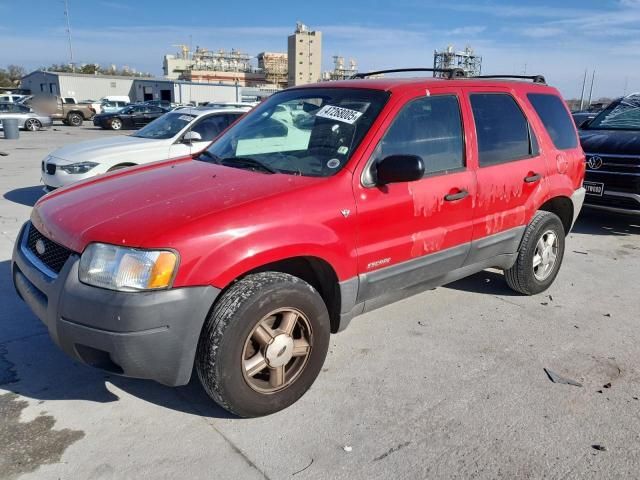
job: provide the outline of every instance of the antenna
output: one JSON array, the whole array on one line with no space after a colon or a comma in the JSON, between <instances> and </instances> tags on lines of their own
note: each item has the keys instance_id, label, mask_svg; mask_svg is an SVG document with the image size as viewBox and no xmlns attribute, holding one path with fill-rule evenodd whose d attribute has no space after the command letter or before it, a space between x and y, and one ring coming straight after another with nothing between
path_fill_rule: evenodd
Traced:
<instances>
[{"instance_id":1,"label":"antenna","mask_svg":"<svg viewBox=\"0 0 640 480\"><path fill-rule=\"evenodd\" d=\"M70 17L69 13L68 0L64 0L64 14L66 18L66 30L68 38L69 48L70 59L70 63L72 67L72 71L75 71L75 67L73 55L72 40L71 34Z\"/></svg>"}]
</instances>

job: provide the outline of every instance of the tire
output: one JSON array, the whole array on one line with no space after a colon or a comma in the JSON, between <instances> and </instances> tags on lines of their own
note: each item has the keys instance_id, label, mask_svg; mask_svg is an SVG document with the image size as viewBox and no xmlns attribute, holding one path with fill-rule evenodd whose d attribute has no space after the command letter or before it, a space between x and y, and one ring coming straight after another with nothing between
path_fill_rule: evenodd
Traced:
<instances>
[{"instance_id":1,"label":"tire","mask_svg":"<svg viewBox=\"0 0 640 480\"><path fill-rule=\"evenodd\" d=\"M29 131L36 131L43 127L40 121L34 118L29 118L25 120L24 127L24 128Z\"/></svg>"},{"instance_id":2,"label":"tire","mask_svg":"<svg viewBox=\"0 0 640 480\"><path fill-rule=\"evenodd\" d=\"M109 125L112 130L121 130L123 126L122 121L122 120L118 118L114 118L110 120Z\"/></svg>"},{"instance_id":3,"label":"tire","mask_svg":"<svg viewBox=\"0 0 640 480\"><path fill-rule=\"evenodd\" d=\"M305 281L291 275L277 272L263 272L247 276L230 287L215 305L206 322L200 337L196 359L196 368L201 382L205 390L214 401L230 412L241 417L255 417L271 414L292 405L309 389L322 368L329 347L330 323L327 308L317 291ZM291 338L292 344L280 328L286 329L285 316L294 317ZM270 321L272 325L268 335L258 335ZM249 362L253 362L256 374L249 373ZM295 352L299 355L304 348L304 356L288 356ZM257 340L266 338L271 341L261 344ZM262 357L261 366L252 360ZM277 370L283 372L280 377L276 374Z\"/></svg>"},{"instance_id":4,"label":"tire","mask_svg":"<svg viewBox=\"0 0 640 480\"><path fill-rule=\"evenodd\" d=\"M527 295L533 295L545 291L554 282L562 263L565 247L565 233L563 225L559 217L553 213L545 211L538 211L526 228L515 264L509 269L505 270L505 278L509 287L518 292Z\"/></svg>"},{"instance_id":5,"label":"tire","mask_svg":"<svg viewBox=\"0 0 640 480\"><path fill-rule=\"evenodd\" d=\"M71 126L78 127L82 125L83 121L83 116L78 113L74 112L67 114L67 123Z\"/></svg>"}]
</instances>

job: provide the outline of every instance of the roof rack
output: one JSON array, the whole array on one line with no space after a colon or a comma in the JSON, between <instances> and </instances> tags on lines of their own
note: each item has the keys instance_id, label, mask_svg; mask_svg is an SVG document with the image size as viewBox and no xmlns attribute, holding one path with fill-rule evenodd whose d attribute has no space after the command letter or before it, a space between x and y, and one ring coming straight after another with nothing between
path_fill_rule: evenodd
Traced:
<instances>
[{"instance_id":1,"label":"roof rack","mask_svg":"<svg viewBox=\"0 0 640 480\"><path fill-rule=\"evenodd\" d=\"M350 79L363 79L371 76L389 73L408 72L423 72L444 73L448 79L465 78L469 78L473 79L477 78L484 79L498 79L502 78L507 79L524 79L531 80L535 83L546 84L545 76L541 75L533 75L529 76L525 75L482 75L467 77L464 70L460 68L441 69L435 68L401 68L397 69L391 69L360 73L357 73L350 77Z\"/></svg>"},{"instance_id":2,"label":"roof rack","mask_svg":"<svg viewBox=\"0 0 640 480\"><path fill-rule=\"evenodd\" d=\"M461 78L465 77L465 73L463 69L459 68L444 69L432 68L401 68L399 69L393 69L383 70L361 73L357 73L350 77L350 79L363 79L371 76L389 73L408 72L424 72L445 73L447 78L451 79L454 78Z\"/></svg>"},{"instance_id":3,"label":"roof rack","mask_svg":"<svg viewBox=\"0 0 640 480\"><path fill-rule=\"evenodd\" d=\"M478 76L474 76L469 78L500 79L500 78L511 79L526 79L531 80L535 83L547 84L545 78L543 75L533 75L529 76L525 75L480 75Z\"/></svg>"}]
</instances>

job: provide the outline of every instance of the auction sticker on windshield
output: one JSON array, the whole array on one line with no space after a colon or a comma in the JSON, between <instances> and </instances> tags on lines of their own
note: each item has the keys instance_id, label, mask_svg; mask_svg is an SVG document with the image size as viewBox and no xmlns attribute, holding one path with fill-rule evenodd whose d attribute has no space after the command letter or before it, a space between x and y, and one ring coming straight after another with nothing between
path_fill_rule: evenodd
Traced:
<instances>
[{"instance_id":1,"label":"auction sticker on windshield","mask_svg":"<svg viewBox=\"0 0 640 480\"><path fill-rule=\"evenodd\" d=\"M316 114L317 117L327 118L328 119L340 121L349 124L353 124L362 116L362 112L354 110L336 106L326 105L319 110Z\"/></svg>"}]
</instances>

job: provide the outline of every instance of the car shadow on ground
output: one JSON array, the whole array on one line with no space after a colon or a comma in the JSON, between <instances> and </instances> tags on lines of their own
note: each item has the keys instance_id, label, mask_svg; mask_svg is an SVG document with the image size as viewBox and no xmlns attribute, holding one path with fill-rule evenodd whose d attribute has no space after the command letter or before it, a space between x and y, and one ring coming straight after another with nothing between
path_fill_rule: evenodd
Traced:
<instances>
[{"instance_id":1,"label":"car shadow on ground","mask_svg":"<svg viewBox=\"0 0 640 480\"><path fill-rule=\"evenodd\" d=\"M25 187L16 189L6 192L3 196L6 200L23 205L30 206L34 206L37 200L45 194L42 184L37 186Z\"/></svg>"},{"instance_id":2,"label":"car shadow on ground","mask_svg":"<svg viewBox=\"0 0 640 480\"><path fill-rule=\"evenodd\" d=\"M640 216L636 216L611 213L597 210L585 209L580 214L572 230L572 233L596 235L616 235L621 236L636 235L640 235Z\"/></svg>"},{"instance_id":3,"label":"car shadow on ground","mask_svg":"<svg viewBox=\"0 0 640 480\"><path fill-rule=\"evenodd\" d=\"M82 364L70 358L55 345L46 328L19 298L12 285L9 261L0 262L0 355L0 389L15 393L41 404L51 400L81 400L98 403L120 402L119 391L164 408L195 415L213 418L238 418L215 404L207 395L194 372L188 385L175 388L167 387L152 381L120 377Z\"/></svg>"},{"instance_id":4,"label":"car shadow on ground","mask_svg":"<svg viewBox=\"0 0 640 480\"><path fill-rule=\"evenodd\" d=\"M504 273L491 270L485 270L469 276L457 281L443 286L443 287L462 291L486 294L506 296L523 296L509 288L503 274Z\"/></svg>"}]
</instances>

